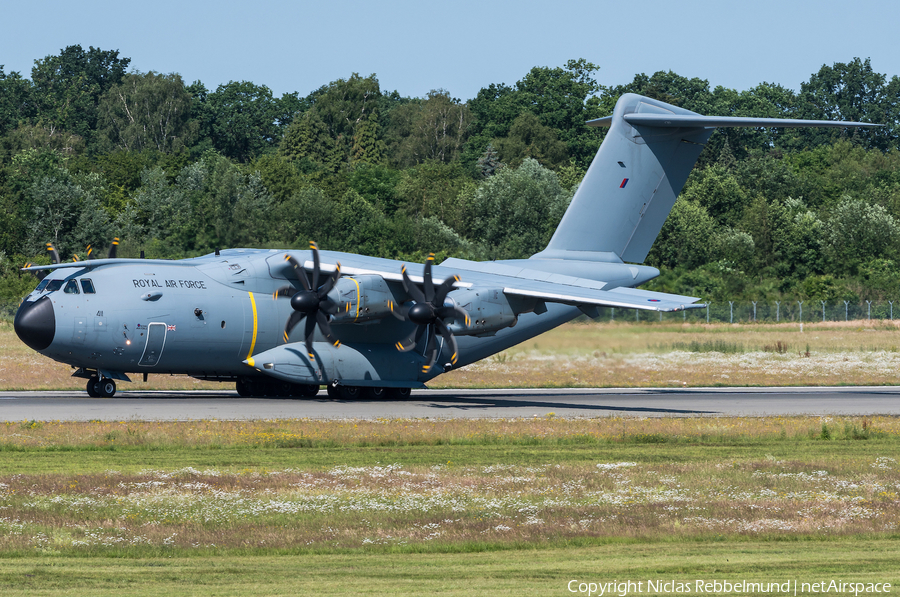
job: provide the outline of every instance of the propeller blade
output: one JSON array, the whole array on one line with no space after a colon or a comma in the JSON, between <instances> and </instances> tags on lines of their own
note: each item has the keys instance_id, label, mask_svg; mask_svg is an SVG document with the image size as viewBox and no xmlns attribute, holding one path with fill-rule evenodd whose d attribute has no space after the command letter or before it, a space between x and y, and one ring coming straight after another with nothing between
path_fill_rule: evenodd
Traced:
<instances>
[{"instance_id":1,"label":"propeller blade","mask_svg":"<svg viewBox=\"0 0 900 597\"><path fill-rule=\"evenodd\" d=\"M442 307L436 310L436 314L441 320L451 318L459 322L463 323L467 329L470 325L470 319L468 313L460 307L453 305L455 306Z\"/></svg>"},{"instance_id":2,"label":"propeller blade","mask_svg":"<svg viewBox=\"0 0 900 597\"><path fill-rule=\"evenodd\" d=\"M427 364L423 366L422 370L423 374L429 372L434 365L440 352L437 344L433 326L422 326L425 327L431 327L425 353L428 355L428 360Z\"/></svg>"},{"instance_id":3,"label":"propeller blade","mask_svg":"<svg viewBox=\"0 0 900 597\"><path fill-rule=\"evenodd\" d=\"M393 302L394 301L389 301L389 307L392 313L395 317L401 321L406 321L408 312L410 308L408 305L399 305Z\"/></svg>"},{"instance_id":4,"label":"propeller blade","mask_svg":"<svg viewBox=\"0 0 900 597\"><path fill-rule=\"evenodd\" d=\"M289 317L288 321L285 328L284 335L284 341L287 342L289 334L304 316L304 314L296 311L293 311Z\"/></svg>"},{"instance_id":5,"label":"propeller blade","mask_svg":"<svg viewBox=\"0 0 900 597\"><path fill-rule=\"evenodd\" d=\"M399 351L403 352L407 352L415 347L425 330L425 326L416 326L416 329L405 339L395 344Z\"/></svg>"},{"instance_id":6,"label":"propeller blade","mask_svg":"<svg viewBox=\"0 0 900 597\"><path fill-rule=\"evenodd\" d=\"M445 348L449 349L450 355L450 363L454 365L456 364L458 356L458 347L454 336L447 326L441 319L436 319L435 324L437 330L443 338L445 343Z\"/></svg>"},{"instance_id":7,"label":"propeller blade","mask_svg":"<svg viewBox=\"0 0 900 597\"><path fill-rule=\"evenodd\" d=\"M340 263L337 263L335 271L328 277L322 287L318 291L318 297L322 300L334 287L337 282L341 276Z\"/></svg>"},{"instance_id":8,"label":"propeller blade","mask_svg":"<svg viewBox=\"0 0 900 597\"><path fill-rule=\"evenodd\" d=\"M46 249L49 253L50 251L52 263L57 264L61 263L59 255L53 244L48 242L46 245Z\"/></svg>"},{"instance_id":9,"label":"propeller blade","mask_svg":"<svg viewBox=\"0 0 900 597\"><path fill-rule=\"evenodd\" d=\"M117 257L117 248L120 241L119 237L114 237L109 251L108 258L112 259Z\"/></svg>"},{"instance_id":10,"label":"propeller blade","mask_svg":"<svg viewBox=\"0 0 900 597\"><path fill-rule=\"evenodd\" d=\"M460 280L459 276L455 275L443 281L437 289L434 300L434 305L439 308L443 305L446 298L449 293L453 288L455 283Z\"/></svg>"},{"instance_id":11,"label":"propeller blade","mask_svg":"<svg viewBox=\"0 0 900 597\"><path fill-rule=\"evenodd\" d=\"M340 347L340 341L333 335L327 315L320 310L316 314L316 321L324 337L336 347Z\"/></svg>"},{"instance_id":12,"label":"propeller blade","mask_svg":"<svg viewBox=\"0 0 900 597\"><path fill-rule=\"evenodd\" d=\"M324 312L330 315L335 315L349 307L349 303L342 306L326 296L319 304L319 310Z\"/></svg>"},{"instance_id":13,"label":"propeller blade","mask_svg":"<svg viewBox=\"0 0 900 597\"><path fill-rule=\"evenodd\" d=\"M401 271L404 289L416 303L427 302L423 293L410 279L406 271L405 265L403 265Z\"/></svg>"},{"instance_id":14,"label":"propeller blade","mask_svg":"<svg viewBox=\"0 0 900 597\"><path fill-rule=\"evenodd\" d=\"M434 253L430 253L427 258L425 263L423 276L424 280L423 286L426 302L432 303L435 295L435 290L432 275L432 267L434 260Z\"/></svg>"},{"instance_id":15,"label":"propeller blade","mask_svg":"<svg viewBox=\"0 0 900 597\"><path fill-rule=\"evenodd\" d=\"M297 292L296 288L292 286L282 286L273 293L273 300L281 297L290 298Z\"/></svg>"},{"instance_id":16,"label":"propeller blade","mask_svg":"<svg viewBox=\"0 0 900 597\"><path fill-rule=\"evenodd\" d=\"M298 280L306 291L310 291L311 289L301 264L291 255L285 255L285 259L291 264L295 278Z\"/></svg>"},{"instance_id":17,"label":"propeller blade","mask_svg":"<svg viewBox=\"0 0 900 597\"><path fill-rule=\"evenodd\" d=\"M316 325L316 321L313 317L307 316L305 328L305 344L310 360L315 358L312 348L313 341Z\"/></svg>"},{"instance_id":18,"label":"propeller blade","mask_svg":"<svg viewBox=\"0 0 900 597\"><path fill-rule=\"evenodd\" d=\"M310 241L310 248L313 254L314 265L312 283L312 289L317 289L319 286L318 282L319 278L320 268L320 262L318 250L316 242Z\"/></svg>"}]
</instances>

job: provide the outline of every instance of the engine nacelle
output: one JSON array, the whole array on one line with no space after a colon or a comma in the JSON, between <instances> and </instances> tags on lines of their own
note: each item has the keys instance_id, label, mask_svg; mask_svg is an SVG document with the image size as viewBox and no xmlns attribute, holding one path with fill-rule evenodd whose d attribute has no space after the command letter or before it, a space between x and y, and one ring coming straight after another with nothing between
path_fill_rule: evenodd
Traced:
<instances>
[{"instance_id":1,"label":"engine nacelle","mask_svg":"<svg viewBox=\"0 0 900 597\"><path fill-rule=\"evenodd\" d=\"M334 288L329 295L338 302L346 309L333 317L333 323L339 324L348 323L360 323L380 319L391 315L390 303L396 300L384 279L378 275L361 275L340 278Z\"/></svg>"},{"instance_id":2,"label":"engine nacelle","mask_svg":"<svg viewBox=\"0 0 900 597\"><path fill-rule=\"evenodd\" d=\"M491 335L502 329L513 326L517 323L518 315L522 310L515 307L501 289L476 289L466 288L453 291L448 297L469 314L470 322L468 327L464 327L464 323L460 321L455 321L448 326L454 335Z\"/></svg>"}]
</instances>

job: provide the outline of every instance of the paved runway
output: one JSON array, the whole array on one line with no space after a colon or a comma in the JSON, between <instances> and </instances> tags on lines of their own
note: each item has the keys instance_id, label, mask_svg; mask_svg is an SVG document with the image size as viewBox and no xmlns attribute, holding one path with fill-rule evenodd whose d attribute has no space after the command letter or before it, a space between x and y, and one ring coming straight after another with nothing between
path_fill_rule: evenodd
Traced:
<instances>
[{"instance_id":1,"label":"paved runway","mask_svg":"<svg viewBox=\"0 0 900 597\"><path fill-rule=\"evenodd\" d=\"M121 392L113 399L91 399L83 392L0 392L0 421L47 420L185 420L212 419L235 420L289 418L342 419L407 418L511 418L544 416L551 412L560 417L643 416L792 415L900 415L900 387L833 387L827 388L555 389L465 390L415 390L406 401L330 400L324 392L314 398L292 399L242 399L233 391L201 391L165 392L141 391Z\"/></svg>"}]
</instances>

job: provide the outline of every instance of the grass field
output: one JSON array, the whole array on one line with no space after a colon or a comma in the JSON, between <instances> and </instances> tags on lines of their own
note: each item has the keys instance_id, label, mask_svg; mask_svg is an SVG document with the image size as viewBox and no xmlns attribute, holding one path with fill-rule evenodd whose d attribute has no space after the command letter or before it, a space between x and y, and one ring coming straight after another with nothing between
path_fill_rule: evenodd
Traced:
<instances>
[{"instance_id":1,"label":"grass field","mask_svg":"<svg viewBox=\"0 0 900 597\"><path fill-rule=\"evenodd\" d=\"M563 326L502 353L441 376L429 383L429 387L669 387L811 385L892 385L900 383L900 322L880 321L805 323L802 332L799 323L760 324L600 323L574 323ZM83 389L83 380L71 377L72 368L52 361L30 350L16 338L10 323L0 322L0 389ZM145 384L136 375L134 384L120 384L120 389L232 389L221 384L200 381L184 376L152 376Z\"/></svg>"},{"instance_id":2,"label":"grass field","mask_svg":"<svg viewBox=\"0 0 900 597\"><path fill-rule=\"evenodd\" d=\"M549 416L539 420L369 421L144 422L90 423L24 421L0 426L0 586L5 594L236 594L570 594L566 583L663 580L689 583L693 595L699 578L710 581L900 583L900 463L900 420L893 418L710 418L561 420Z\"/></svg>"},{"instance_id":3,"label":"grass field","mask_svg":"<svg viewBox=\"0 0 900 597\"><path fill-rule=\"evenodd\" d=\"M473 420L94 422L25 421L0 424L0 589L3 595L148 595L445 594L535 595L770 594L779 592L860 594L900 583L900 419L888 417L652 418L558 419L551 414L538 420ZM894 384L900 359L898 328L886 323L775 325L570 324L485 361L438 378L432 386L644 386ZM35 355L16 339L9 324L0 324L0 388L82 388L69 369ZM135 388L220 388L185 377L159 376ZM699 582L764 583L729 591Z\"/></svg>"}]
</instances>

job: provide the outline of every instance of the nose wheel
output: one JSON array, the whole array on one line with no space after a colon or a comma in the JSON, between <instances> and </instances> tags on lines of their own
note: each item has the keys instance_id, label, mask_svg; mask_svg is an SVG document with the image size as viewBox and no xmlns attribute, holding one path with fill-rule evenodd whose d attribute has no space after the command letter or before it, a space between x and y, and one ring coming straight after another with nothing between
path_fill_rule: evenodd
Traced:
<instances>
[{"instance_id":1,"label":"nose wheel","mask_svg":"<svg viewBox=\"0 0 900 597\"><path fill-rule=\"evenodd\" d=\"M110 398L114 396L116 392L116 384L114 380L110 379L102 379L92 378L88 380L86 388L87 392L90 397L98 398L99 397Z\"/></svg>"}]
</instances>

